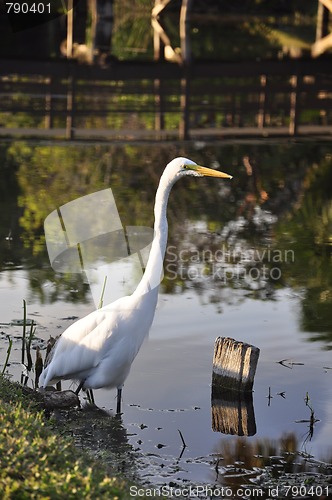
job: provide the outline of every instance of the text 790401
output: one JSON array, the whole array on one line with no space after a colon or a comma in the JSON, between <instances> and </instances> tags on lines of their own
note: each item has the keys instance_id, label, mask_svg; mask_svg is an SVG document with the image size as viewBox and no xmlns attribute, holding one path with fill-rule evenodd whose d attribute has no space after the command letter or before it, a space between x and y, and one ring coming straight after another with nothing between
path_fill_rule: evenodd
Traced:
<instances>
[{"instance_id":1,"label":"text 790401","mask_svg":"<svg viewBox=\"0 0 332 500\"><path fill-rule=\"evenodd\" d=\"M7 14L51 14L51 3L36 2L29 4L26 2L6 2L6 10Z\"/></svg>"}]
</instances>

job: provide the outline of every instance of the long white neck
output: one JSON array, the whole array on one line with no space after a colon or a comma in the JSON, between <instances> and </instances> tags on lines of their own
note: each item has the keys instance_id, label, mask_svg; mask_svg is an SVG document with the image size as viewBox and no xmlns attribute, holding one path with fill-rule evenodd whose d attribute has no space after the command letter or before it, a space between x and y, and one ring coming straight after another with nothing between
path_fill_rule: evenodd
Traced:
<instances>
[{"instance_id":1,"label":"long white neck","mask_svg":"<svg viewBox=\"0 0 332 500\"><path fill-rule=\"evenodd\" d=\"M159 285L163 276L163 262L167 245L168 229L167 216L166 216L169 194L176 179L170 181L167 175L162 175L160 179L159 185L156 193L154 211L155 218L154 229L154 236L146 268L143 276L134 294L142 295L152 291L158 294Z\"/></svg>"}]
</instances>

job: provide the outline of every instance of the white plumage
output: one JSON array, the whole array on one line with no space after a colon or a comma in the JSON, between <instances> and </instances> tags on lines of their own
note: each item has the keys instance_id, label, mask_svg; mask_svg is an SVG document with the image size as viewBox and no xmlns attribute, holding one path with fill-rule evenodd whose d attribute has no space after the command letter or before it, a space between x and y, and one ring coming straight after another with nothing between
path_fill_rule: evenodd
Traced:
<instances>
[{"instance_id":1,"label":"white plumage","mask_svg":"<svg viewBox=\"0 0 332 500\"><path fill-rule=\"evenodd\" d=\"M163 269L163 260L166 248L168 235L166 212L168 199L171 188L177 180L186 175L231 178L231 176L218 171L199 166L185 158L176 158L167 165L161 177L156 195L154 211L155 215L154 236L148 261L144 274L137 288L133 294L119 299L109 305L95 311L77 321L66 329L55 344L50 362L44 369L40 377L40 386L44 387L62 379L71 379L79 381L84 388L95 389L105 387L118 389L118 400L117 411L120 411L121 391L124 383L129 373L132 363L150 329L154 316L158 298L158 291Z\"/></svg>"}]
</instances>

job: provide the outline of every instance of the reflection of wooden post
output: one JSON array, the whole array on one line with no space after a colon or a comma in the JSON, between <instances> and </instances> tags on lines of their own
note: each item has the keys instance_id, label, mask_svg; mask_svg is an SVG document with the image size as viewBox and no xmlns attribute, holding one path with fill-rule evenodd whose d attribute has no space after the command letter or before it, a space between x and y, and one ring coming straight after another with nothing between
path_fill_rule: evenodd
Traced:
<instances>
[{"instance_id":1,"label":"reflection of wooden post","mask_svg":"<svg viewBox=\"0 0 332 500\"><path fill-rule=\"evenodd\" d=\"M242 392L228 391L220 392L215 396L213 389L212 391L212 400L211 404L212 416L212 430L216 432L221 432L227 434L242 436L251 436L256 434L256 426L253 403L251 392L241 393Z\"/></svg>"},{"instance_id":2,"label":"reflection of wooden post","mask_svg":"<svg viewBox=\"0 0 332 500\"><path fill-rule=\"evenodd\" d=\"M219 387L230 390L241 391L252 391L255 373L260 351L257 347L229 338L217 337L215 344L213 363L212 385L213 389L217 391Z\"/></svg>"}]
</instances>

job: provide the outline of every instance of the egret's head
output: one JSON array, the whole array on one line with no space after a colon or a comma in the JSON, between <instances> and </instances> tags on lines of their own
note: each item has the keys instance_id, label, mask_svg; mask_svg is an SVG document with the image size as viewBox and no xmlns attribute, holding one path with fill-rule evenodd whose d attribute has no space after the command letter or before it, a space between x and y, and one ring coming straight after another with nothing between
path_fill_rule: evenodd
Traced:
<instances>
[{"instance_id":1,"label":"egret's head","mask_svg":"<svg viewBox=\"0 0 332 500\"><path fill-rule=\"evenodd\" d=\"M171 161L167 166L165 170L169 176L169 180L177 180L184 176L192 176L201 177L205 176L231 179L233 177L228 174L223 172L198 165L194 162L186 158L178 157Z\"/></svg>"}]
</instances>

